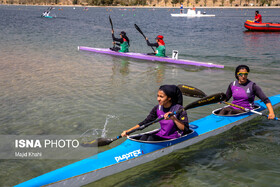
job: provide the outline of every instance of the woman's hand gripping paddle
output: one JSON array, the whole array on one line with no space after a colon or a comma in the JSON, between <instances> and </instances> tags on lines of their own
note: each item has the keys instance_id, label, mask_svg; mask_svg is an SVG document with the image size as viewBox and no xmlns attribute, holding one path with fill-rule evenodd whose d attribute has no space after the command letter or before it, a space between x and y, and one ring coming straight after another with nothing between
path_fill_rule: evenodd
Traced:
<instances>
[{"instance_id":1,"label":"woman's hand gripping paddle","mask_svg":"<svg viewBox=\"0 0 280 187\"><path fill-rule=\"evenodd\" d=\"M247 112L249 112L263 116L269 117L267 116L269 115L266 115L260 112L254 111L256 110L251 110L247 108L245 108L241 106L227 102L223 101L223 103L234 107L239 108ZM276 120L280 121L280 119L276 117L272 120Z\"/></svg>"}]
</instances>

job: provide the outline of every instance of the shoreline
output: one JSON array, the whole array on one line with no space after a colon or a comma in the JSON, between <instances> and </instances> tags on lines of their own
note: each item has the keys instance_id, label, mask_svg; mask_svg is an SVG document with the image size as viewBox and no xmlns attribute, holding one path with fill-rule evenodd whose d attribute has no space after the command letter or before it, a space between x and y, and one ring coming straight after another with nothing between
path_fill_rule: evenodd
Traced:
<instances>
[{"instance_id":1,"label":"shoreline","mask_svg":"<svg viewBox=\"0 0 280 187\"><path fill-rule=\"evenodd\" d=\"M164 6L95 6L87 5L89 6L83 5L50 5L52 4L46 5L42 5L24 4L0 4L0 6L34 6L53 7L78 7L97 8L127 8L132 9L141 8L160 9L165 9L163 8L170 9L180 9L180 7ZM221 7L221 6L199 7L199 6L194 8L198 9L278 9L276 8L280 9L280 6L240 6L225 6ZM193 8L193 6L189 7L184 7L184 9L186 9Z\"/></svg>"}]
</instances>

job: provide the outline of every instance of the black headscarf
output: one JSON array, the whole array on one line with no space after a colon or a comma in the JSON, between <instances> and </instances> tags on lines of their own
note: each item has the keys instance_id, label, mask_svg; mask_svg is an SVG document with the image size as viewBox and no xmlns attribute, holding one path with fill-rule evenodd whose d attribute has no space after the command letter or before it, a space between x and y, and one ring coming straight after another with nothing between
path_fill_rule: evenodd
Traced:
<instances>
[{"instance_id":1,"label":"black headscarf","mask_svg":"<svg viewBox=\"0 0 280 187\"><path fill-rule=\"evenodd\" d=\"M250 73L250 70L248 66L246 65L240 65L236 67L235 74L236 79L239 80L237 74L241 69L246 69L248 73L249 71Z\"/></svg>"},{"instance_id":2,"label":"black headscarf","mask_svg":"<svg viewBox=\"0 0 280 187\"><path fill-rule=\"evenodd\" d=\"M130 45L130 41L126 34L126 32L122 31L121 30L120 35L122 35L122 37L126 39L128 43L129 47Z\"/></svg>"},{"instance_id":3,"label":"black headscarf","mask_svg":"<svg viewBox=\"0 0 280 187\"><path fill-rule=\"evenodd\" d=\"M159 90L162 90L167 96L171 98L172 104L177 104L182 105L183 103L183 98L182 93L179 88L175 85L164 85L160 86Z\"/></svg>"}]
</instances>

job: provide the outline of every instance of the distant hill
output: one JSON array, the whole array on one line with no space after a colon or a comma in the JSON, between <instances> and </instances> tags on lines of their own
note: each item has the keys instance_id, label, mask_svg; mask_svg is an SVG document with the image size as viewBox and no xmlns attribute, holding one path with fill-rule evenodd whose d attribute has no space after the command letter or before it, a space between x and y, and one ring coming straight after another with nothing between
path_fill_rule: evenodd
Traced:
<instances>
[{"instance_id":1,"label":"distant hill","mask_svg":"<svg viewBox=\"0 0 280 187\"><path fill-rule=\"evenodd\" d=\"M280 0L183 0L128 0L0 0L0 4L17 4L40 5L72 5L95 6L137 6L160 7L179 7L182 2L185 7L222 7L227 6L238 7L243 6L241 7L258 6L279 6L280 9Z\"/></svg>"}]
</instances>

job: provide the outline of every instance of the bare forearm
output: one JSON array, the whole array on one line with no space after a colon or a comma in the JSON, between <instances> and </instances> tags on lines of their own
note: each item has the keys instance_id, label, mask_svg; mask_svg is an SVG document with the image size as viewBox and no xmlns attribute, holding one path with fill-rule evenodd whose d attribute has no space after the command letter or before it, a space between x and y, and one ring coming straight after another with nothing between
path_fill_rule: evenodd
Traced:
<instances>
[{"instance_id":1,"label":"bare forearm","mask_svg":"<svg viewBox=\"0 0 280 187\"><path fill-rule=\"evenodd\" d=\"M127 132L131 131L141 126L139 125L137 125L129 129L122 132L121 136L127 136Z\"/></svg>"},{"instance_id":2,"label":"bare forearm","mask_svg":"<svg viewBox=\"0 0 280 187\"><path fill-rule=\"evenodd\" d=\"M271 103L266 103L267 109L268 107L269 114L268 115L268 119L274 119L275 117L274 111Z\"/></svg>"},{"instance_id":3,"label":"bare forearm","mask_svg":"<svg viewBox=\"0 0 280 187\"><path fill-rule=\"evenodd\" d=\"M127 132L128 132L135 129L140 127L138 124L133 127L127 130Z\"/></svg>"}]
</instances>

